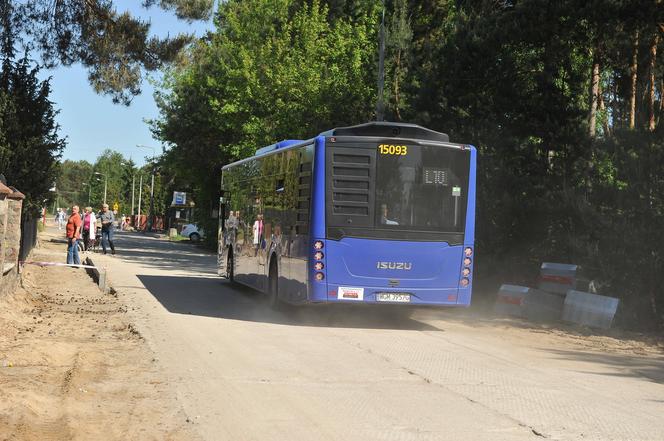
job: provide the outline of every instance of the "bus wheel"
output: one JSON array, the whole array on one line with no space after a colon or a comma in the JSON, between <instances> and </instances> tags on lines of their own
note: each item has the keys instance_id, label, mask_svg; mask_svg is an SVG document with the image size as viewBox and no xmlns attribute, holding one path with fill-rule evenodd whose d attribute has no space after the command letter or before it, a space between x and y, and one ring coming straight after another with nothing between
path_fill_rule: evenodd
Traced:
<instances>
[{"instance_id":1,"label":"bus wheel","mask_svg":"<svg viewBox=\"0 0 664 441\"><path fill-rule=\"evenodd\" d=\"M226 279L232 282L234 281L234 261L233 254L232 250L229 249L226 264Z\"/></svg>"},{"instance_id":2,"label":"bus wheel","mask_svg":"<svg viewBox=\"0 0 664 441\"><path fill-rule=\"evenodd\" d=\"M273 262L270 266L268 285L268 299L270 307L274 309L278 309L282 305L278 296L278 276L277 265Z\"/></svg>"}]
</instances>

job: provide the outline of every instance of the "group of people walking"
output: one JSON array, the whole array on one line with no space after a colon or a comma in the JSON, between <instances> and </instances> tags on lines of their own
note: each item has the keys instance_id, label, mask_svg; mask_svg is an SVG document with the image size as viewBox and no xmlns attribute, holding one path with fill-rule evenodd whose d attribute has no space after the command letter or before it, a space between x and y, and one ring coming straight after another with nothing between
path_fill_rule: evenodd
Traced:
<instances>
[{"instance_id":1,"label":"group of people walking","mask_svg":"<svg viewBox=\"0 0 664 441\"><path fill-rule=\"evenodd\" d=\"M103 204L100 212L96 215L92 212L92 207L85 207L85 213L80 213L80 209L78 205L73 205L71 214L68 218L65 227L68 242L67 255L67 264L80 264L79 246L77 242L82 241L83 248L86 252L96 240L99 228L101 235L101 242L103 253L107 254L107 245L110 245L111 253L115 255L115 247L113 241L113 234L115 219L113 212L109 210L108 204ZM56 215L59 228L62 222L60 219L65 217L65 212L60 209Z\"/></svg>"}]
</instances>

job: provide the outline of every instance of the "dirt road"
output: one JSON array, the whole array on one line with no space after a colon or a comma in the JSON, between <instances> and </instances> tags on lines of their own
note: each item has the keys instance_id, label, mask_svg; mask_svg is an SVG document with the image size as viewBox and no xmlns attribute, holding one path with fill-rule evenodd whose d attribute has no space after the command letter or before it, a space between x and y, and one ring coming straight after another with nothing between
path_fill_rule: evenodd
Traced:
<instances>
[{"instance_id":1,"label":"dirt road","mask_svg":"<svg viewBox=\"0 0 664 441\"><path fill-rule=\"evenodd\" d=\"M658 348L634 342L569 334L537 328L521 328L492 321L459 319L455 313L419 312L409 320L394 321L374 310L311 308L285 314L271 311L259 296L247 289L233 287L215 276L215 257L187 244L178 244L129 234L119 239L120 255L103 259L123 300L136 309L132 319L158 355L188 414L205 440L251 440L380 440L399 439L428 440L457 439L461 440L584 439L622 439L656 440L664 437L664 359Z\"/></svg>"},{"instance_id":2,"label":"dirt road","mask_svg":"<svg viewBox=\"0 0 664 441\"><path fill-rule=\"evenodd\" d=\"M341 309L309 308L287 313L272 312L260 296L247 289L234 287L216 277L215 257L189 244L173 243L141 235L118 234L118 256L98 256L97 263L107 267L110 279L136 328L156 355L156 364L174 392L197 433L207 440L528 440L536 439L579 440L664 440L664 357L660 346L548 329L437 311L416 312L411 319L398 320L373 309Z\"/></svg>"},{"instance_id":3,"label":"dirt road","mask_svg":"<svg viewBox=\"0 0 664 441\"><path fill-rule=\"evenodd\" d=\"M0 297L0 440L32 441L105 440L162 440L183 441L199 438L189 425L172 389L165 382L152 353L127 318L127 306L115 296L102 293L83 270L64 267L42 267L27 265L22 275L22 286L12 295ZM65 256L65 245L45 243L33 256L33 260L62 262Z\"/></svg>"}]
</instances>

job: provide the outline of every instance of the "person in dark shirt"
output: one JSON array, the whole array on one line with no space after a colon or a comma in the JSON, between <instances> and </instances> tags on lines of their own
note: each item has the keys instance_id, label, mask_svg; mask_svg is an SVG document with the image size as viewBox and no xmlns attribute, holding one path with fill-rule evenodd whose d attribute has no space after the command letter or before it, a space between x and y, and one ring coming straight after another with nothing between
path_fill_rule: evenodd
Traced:
<instances>
[{"instance_id":1,"label":"person in dark shirt","mask_svg":"<svg viewBox=\"0 0 664 441\"><path fill-rule=\"evenodd\" d=\"M115 252L115 249L113 241L113 229L115 218L113 212L109 210L108 204L102 204L102 211L100 215L101 229L102 236L101 237L102 249L104 254L107 254L107 243L110 244L111 251L114 256Z\"/></svg>"}]
</instances>

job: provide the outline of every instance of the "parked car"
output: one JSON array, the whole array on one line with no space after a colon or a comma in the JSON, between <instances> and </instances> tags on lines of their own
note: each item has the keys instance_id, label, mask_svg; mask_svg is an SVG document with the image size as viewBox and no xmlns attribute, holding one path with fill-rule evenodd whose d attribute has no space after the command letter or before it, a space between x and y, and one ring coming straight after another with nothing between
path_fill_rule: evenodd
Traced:
<instances>
[{"instance_id":1,"label":"parked car","mask_svg":"<svg viewBox=\"0 0 664 441\"><path fill-rule=\"evenodd\" d=\"M189 238L193 242L197 242L201 240L201 238L205 236L203 230L198 228L198 227L194 222L189 224L185 224L182 228L180 235Z\"/></svg>"}]
</instances>

